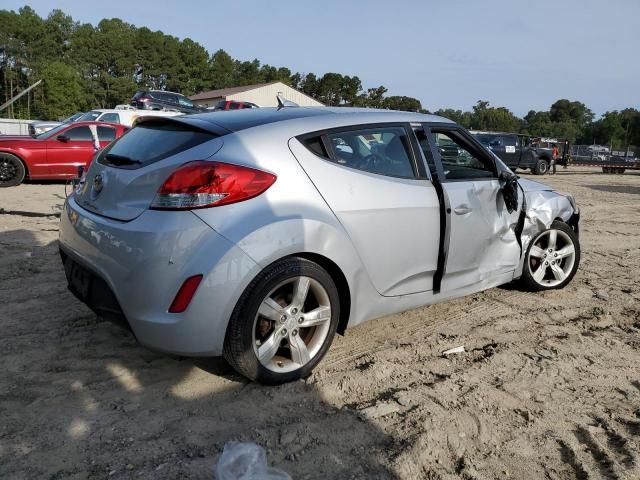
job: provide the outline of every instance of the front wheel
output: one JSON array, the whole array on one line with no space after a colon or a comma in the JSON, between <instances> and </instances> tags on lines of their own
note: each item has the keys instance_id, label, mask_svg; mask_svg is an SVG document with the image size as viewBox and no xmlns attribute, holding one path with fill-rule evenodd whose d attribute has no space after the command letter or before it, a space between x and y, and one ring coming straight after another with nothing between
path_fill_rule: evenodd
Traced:
<instances>
[{"instance_id":1,"label":"front wheel","mask_svg":"<svg viewBox=\"0 0 640 480\"><path fill-rule=\"evenodd\" d=\"M537 175L545 175L548 171L549 164L546 160L542 159L539 159L536 164L533 170L533 172Z\"/></svg>"},{"instance_id":2,"label":"front wheel","mask_svg":"<svg viewBox=\"0 0 640 480\"><path fill-rule=\"evenodd\" d=\"M234 369L249 379L268 384L279 384L308 376L328 351L336 331L339 317L339 294L331 277L320 265L305 259L292 257L273 264L258 275L247 288L239 300L230 320L224 342L224 356Z\"/></svg>"},{"instance_id":3,"label":"front wheel","mask_svg":"<svg viewBox=\"0 0 640 480\"><path fill-rule=\"evenodd\" d=\"M526 252L521 281L527 289L536 291L562 288L568 284L576 273L580 259L580 246L577 234L566 224L560 221L554 221L549 229L542 231L533 238Z\"/></svg>"},{"instance_id":4,"label":"front wheel","mask_svg":"<svg viewBox=\"0 0 640 480\"><path fill-rule=\"evenodd\" d=\"M22 183L26 175L26 171L24 165L19 158L8 153L0 153L0 187L7 187L16 186Z\"/></svg>"}]
</instances>

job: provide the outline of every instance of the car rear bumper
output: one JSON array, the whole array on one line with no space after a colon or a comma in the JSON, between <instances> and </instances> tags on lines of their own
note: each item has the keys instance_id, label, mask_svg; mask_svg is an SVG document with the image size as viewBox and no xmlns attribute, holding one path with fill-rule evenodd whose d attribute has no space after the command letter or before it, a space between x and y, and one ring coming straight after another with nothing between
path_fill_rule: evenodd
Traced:
<instances>
[{"instance_id":1,"label":"car rear bumper","mask_svg":"<svg viewBox=\"0 0 640 480\"><path fill-rule=\"evenodd\" d=\"M95 215L81 208L71 197L66 203L61 216L60 235L60 248L70 290L97 313L111 319L126 321L141 344L154 349L180 355L208 356L221 354L228 320L241 293L259 270L259 266L240 249L220 235L190 212L171 212L147 211L131 222L122 222ZM168 308L185 279L198 273L204 276L188 308L182 313L168 313Z\"/></svg>"}]
</instances>

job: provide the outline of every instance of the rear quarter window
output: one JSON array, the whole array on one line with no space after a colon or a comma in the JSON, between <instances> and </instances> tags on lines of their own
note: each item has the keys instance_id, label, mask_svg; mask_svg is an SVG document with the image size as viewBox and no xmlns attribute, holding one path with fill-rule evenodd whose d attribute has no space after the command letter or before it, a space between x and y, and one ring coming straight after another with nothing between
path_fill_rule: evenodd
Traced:
<instances>
[{"instance_id":1,"label":"rear quarter window","mask_svg":"<svg viewBox=\"0 0 640 480\"><path fill-rule=\"evenodd\" d=\"M102 164L118 168L135 169L151 164L216 138L217 134L193 129L187 126L172 122L146 122L135 127L102 151L98 160Z\"/></svg>"}]
</instances>

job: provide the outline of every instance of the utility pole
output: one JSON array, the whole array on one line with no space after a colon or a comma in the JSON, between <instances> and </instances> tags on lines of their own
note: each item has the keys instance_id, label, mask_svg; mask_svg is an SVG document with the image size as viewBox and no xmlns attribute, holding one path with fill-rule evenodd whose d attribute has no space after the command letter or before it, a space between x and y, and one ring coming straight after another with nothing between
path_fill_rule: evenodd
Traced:
<instances>
[{"instance_id":1,"label":"utility pole","mask_svg":"<svg viewBox=\"0 0 640 480\"><path fill-rule=\"evenodd\" d=\"M0 112L10 106L17 100L37 86L42 82L42 78L35 83L15 96L11 98L11 99L0 106Z\"/></svg>"}]
</instances>

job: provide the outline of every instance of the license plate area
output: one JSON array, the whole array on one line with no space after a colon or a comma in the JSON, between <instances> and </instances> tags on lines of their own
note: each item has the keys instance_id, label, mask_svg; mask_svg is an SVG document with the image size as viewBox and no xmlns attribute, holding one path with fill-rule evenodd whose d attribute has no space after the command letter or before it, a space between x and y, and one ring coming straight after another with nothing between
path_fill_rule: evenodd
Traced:
<instances>
[{"instance_id":1,"label":"license plate area","mask_svg":"<svg viewBox=\"0 0 640 480\"><path fill-rule=\"evenodd\" d=\"M90 272L71 259L67 258L65 262L65 269L67 272L67 277L69 285L69 289L82 301L87 302L91 286L91 278L92 276Z\"/></svg>"}]
</instances>

